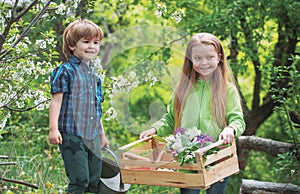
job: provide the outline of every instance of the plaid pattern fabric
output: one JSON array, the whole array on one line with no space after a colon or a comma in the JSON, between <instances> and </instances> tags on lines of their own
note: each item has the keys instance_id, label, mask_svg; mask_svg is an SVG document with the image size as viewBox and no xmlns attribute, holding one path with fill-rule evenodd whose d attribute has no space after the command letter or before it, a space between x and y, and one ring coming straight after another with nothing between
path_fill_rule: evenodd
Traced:
<instances>
[{"instance_id":1,"label":"plaid pattern fabric","mask_svg":"<svg viewBox=\"0 0 300 194\"><path fill-rule=\"evenodd\" d=\"M89 66L82 62L76 57L72 56L68 62L59 66L52 72L50 81L51 87L51 94L62 92L63 94L63 99L59 117L58 126L60 131L79 136L85 139L92 139L101 133L100 119L102 115L101 103L104 99L102 89L102 83L100 77L96 75L95 71L91 68L92 64Z\"/></svg>"}]
</instances>

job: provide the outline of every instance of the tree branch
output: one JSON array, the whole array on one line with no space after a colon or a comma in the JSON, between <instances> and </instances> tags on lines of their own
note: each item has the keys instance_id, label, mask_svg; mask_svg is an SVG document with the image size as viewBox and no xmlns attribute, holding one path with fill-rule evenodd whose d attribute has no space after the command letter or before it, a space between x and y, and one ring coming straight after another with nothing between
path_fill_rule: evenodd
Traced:
<instances>
[{"instance_id":1,"label":"tree branch","mask_svg":"<svg viewBox=\"0 0 300 194\"><path fill-rule=\"evenodd\" d=\"M18 163L14 162L0 162L0 166L3 165L16 165Z\"/></svg>"},{"instance_id":2,"label":"tree branch","mask_svg":"<svg viewBox=\"0 0 300 194\"><path fill-rule=\"evenodd\" d=\"M38 186L33 184L17 180L5 178L4 177L0 177L0 180L7 181L5 182L10 182L20 184L34 188L34 189L38 189Z\"/></svg>"},{"instance_id":3,"label":"tree branch","mask_svg":"<svg viewBox=\"0 0 300 194\"><path fill-rule=\"evenodd\" d=\"M51 2L51 0L48 0L48 1L41 11L40 12L31 22L22 33L19 37L10 47L13 48L26 36L32 26L34 26L39 20L45 12L50 4ZM1 59L7 55L12 50L4 50L0 52L0 59Z\"/></svg>"},{"instance_id":4,"label":"tree branch","mask_svg":"<svg viewBox=\"0 0 300 194\"><path fill-rule=\"evenodd\" d=\"M41 102L34 106L26 108L27 109L18 109L12 108L7 105L5 105L1 107L0 108L4 108L11 111L18 112L25 112L33 109L46 102L50 100L51 99L47 99L47 100Z\"/></svg>"},{"instance_id":5,"label":"tree branch","mask_svg":"<svg viewBox=\"0 0 300 194\"><path fill-rule=\"evenodd\" d=\"M12 22L16 22L17 21L25 15L38 1L39 0L34 0L33 2L20 12L20 14L19 14L14 18L12 18ZM17 0L14 6L14 14L18 3Z\"/></svg>"},{"instance_id":6,"label":"tree branch","mask_svg":"<svg viewBox=\"0 0 300 194\"><path fill-rule=\"evenodd\" d=\"M289 183L277 183L267 182L252 180L242 179L242 183L240 189L240 193L243 194L266 193L264 194L299 194L300 192L300 188L298 185L294 185Z\"/></svg>"},{"instance_id":7,"label":"tree branch","mask_svg":"<svg viewBox=\"0 0 300 194\"><path fill-rule=\"evenodd\" d=\"M5 155L0 155L0 159L8 159L10 157Z\"/></svg>"},{"instance_id":8,"label":"tree branch","mask_svg":"<svg viewBox=\"0 0 300 194\"><path fill-rule=\"evenodd\" d=\"M296 146L292 144L278 141L273 140L259 137L253 136L240 136L238 139L237 143L239 148L244 149L251 149L264 152L271 154L275 156L279 154L285 153L296 148Z\"/></svg>"},{"instance_id":9,"label":"tree branch","mask_svg":"<svg viewBox=\"0 0 300 194\"><path fill-rule=\"evenodd\" d=\"M15 3L12 9L12 16L7 23L4 31L2 35L1 33L0 46L0 51L2 50L2 47L9 32L13 23L17 21L25 15L38 1L39 0L34 0L31 4L24 9L23 9L21 13L15 17L14 16L15 12L16 14L16 10L18 3L18 1L15 1ZM0 52L0 54L2 54L2 52Z\"/></svg>"}]
</instances>

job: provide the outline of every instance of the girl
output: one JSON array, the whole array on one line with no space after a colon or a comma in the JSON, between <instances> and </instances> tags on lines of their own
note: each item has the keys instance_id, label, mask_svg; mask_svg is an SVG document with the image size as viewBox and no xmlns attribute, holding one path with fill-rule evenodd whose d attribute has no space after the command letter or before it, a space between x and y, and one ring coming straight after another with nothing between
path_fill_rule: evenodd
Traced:
<instances>
[{"instance_id":1,"label":"girl","mask_svg":"<svg viewBox=\"0 0 300 194\"><path fill-rule=\"evenodd\" d=\"M223 139L225 144L234 142L234 136L239 136L245 131L245 124L239 94L235 85L231 70L225 59L224 51L220 41L214 35L207 33L198 33L191 37L191 39L187 47L181 77L172 96L167 108L167 113L149 129L140 134L140 138L144 138L151 135L156 134L160 136L167 136L173 133L174 130L179 127L188 128L197 127L203 133L207 133L215 139ZM212 185L206 192L208 194L225 194L227 178L222 182L218 182ZM193 189L186 189L180 188L181 194L199 193L199 190Z\"/></svg>"}]
</instances>

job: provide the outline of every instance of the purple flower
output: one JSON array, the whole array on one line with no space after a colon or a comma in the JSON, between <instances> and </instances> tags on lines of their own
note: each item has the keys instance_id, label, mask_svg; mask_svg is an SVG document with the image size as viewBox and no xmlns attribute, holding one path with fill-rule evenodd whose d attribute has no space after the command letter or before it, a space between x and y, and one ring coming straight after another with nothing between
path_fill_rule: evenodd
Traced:
<instances>
[{"instance_id":1,"label":"purple flower","mask_svg":"<svg viewBox=\"0 0 300 194\"><path fill-rule=\"evenodd\" d=\"M209 142L213 143L214 142L214 138L212 137L207 134L201 134L196 137L196 142L200 143L200 146L198 147L202 147Z\"/></svg>"},{"instance_id":2,"label":"purple flower","mask_svg":"<svg viewBox=\"0 0 300 194\"><path fill-rule=\"evenodd\" d=\"M178 127L174 132L174 136L177 137L178 135L182 135L186 133L185 132L184 128L180 127Z\"/></svg>"}]
</instances>

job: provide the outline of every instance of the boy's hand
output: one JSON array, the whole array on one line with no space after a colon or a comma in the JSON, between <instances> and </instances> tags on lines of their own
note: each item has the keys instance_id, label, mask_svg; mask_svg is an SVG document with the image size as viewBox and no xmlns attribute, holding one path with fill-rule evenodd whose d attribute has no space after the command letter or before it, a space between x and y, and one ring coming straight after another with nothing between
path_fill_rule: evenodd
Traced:
<instances>
[{"instance_id":1,"label":"boy's hand","mask_svg":"<svg viewBox=\"0 0 300 194\"><path fill-rule=\"evenodd\" d=\"M109 143L105 135L106 134L102 134L100 135L101 143L101 148L108 147L109 149Z\"/></svg>"},{"instance_id":2,"label":"boy's hand","mask_svg":"<svg viewBox=\"0 0 300 194\"><path fill-rule=\"evenodd\" d=\"M48 139L51 145L52 144L62 144L62 137L59 131L57 130L50 130L49 134Z\"/></svg>"}]
</instances>

